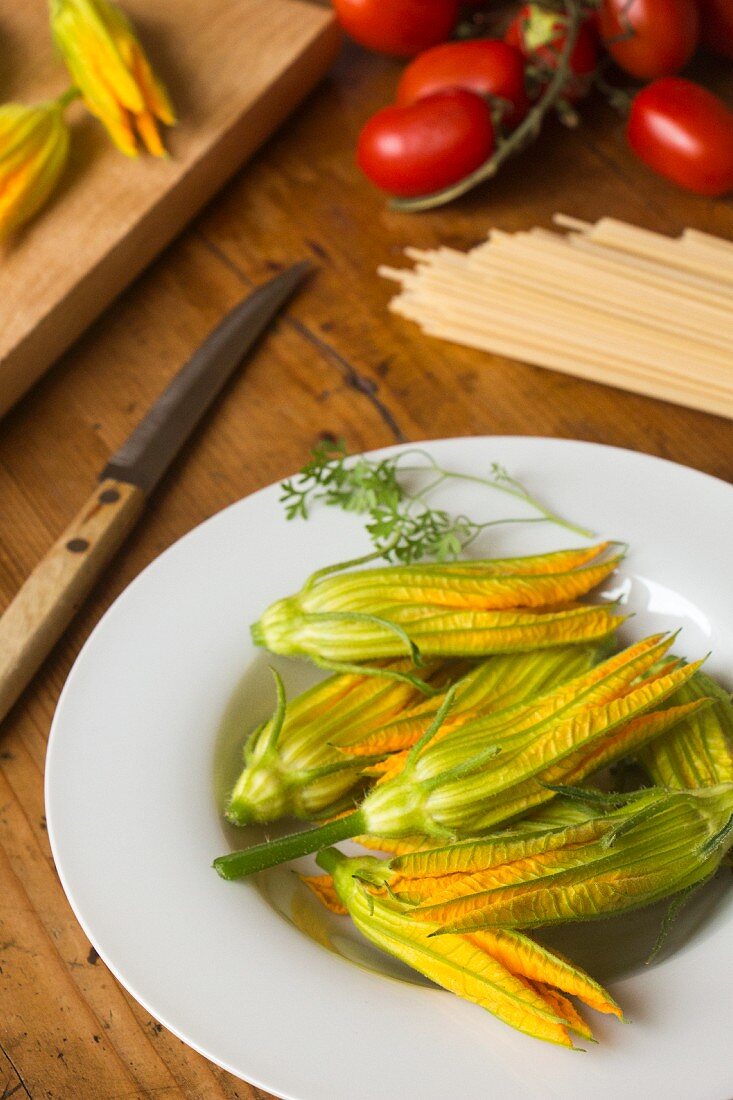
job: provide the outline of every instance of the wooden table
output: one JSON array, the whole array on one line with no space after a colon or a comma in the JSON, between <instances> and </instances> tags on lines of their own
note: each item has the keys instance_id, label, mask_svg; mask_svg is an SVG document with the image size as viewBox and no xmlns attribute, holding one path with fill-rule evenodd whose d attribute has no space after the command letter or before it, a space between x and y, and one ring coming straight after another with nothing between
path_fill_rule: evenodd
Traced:
<instances>
[{"instance_id":1,"label":"wooden table","mask_svg":"<svg viewBox=\"0 0 733 1100\"><path fill-rule=\"evenodd\" d=\"M305 255L319 266L315 278L269 335L167 477L139 528L0 731L0 1096L87 1100L262 1098L266 1095L209 1064L162 1028L120 988L89 945L70 910L56 876L45 828L43 792L44 752L53 709L72 662L100 615L140 570L176 539L227 504L298 468L319 436L344 436L353 451L428 437L475 434L533 434L594 440L660 455L733 480L733 431L728 421L430 340L385 310L392 288L374 275L379 262L399 263L404 245L471 247L492 224L509 229L547 223L556 209L587 219L611 214L661 231L676 232L688 225L733 238L732 205L689 197L649 173L626 152L621 124L602 104L587 110L585 124L573 133L554 126L535 151L517 160L491 185L447 210L417 217L390 213L353 165L354 138L364 117L390 99L398 64L348 49L328 81L196 222L106 314L0 427L0 600L6 602L87 496L110 451L120 444L184 359L252 284ZM731 95L733 78L711 62L712 78Z\"/></svg>"}]
</instances>

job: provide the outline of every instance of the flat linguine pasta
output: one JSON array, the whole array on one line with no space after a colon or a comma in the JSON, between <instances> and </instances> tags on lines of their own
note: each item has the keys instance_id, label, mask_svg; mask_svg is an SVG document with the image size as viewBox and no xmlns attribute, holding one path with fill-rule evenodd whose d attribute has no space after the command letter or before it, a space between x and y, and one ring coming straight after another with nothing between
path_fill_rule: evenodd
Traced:
<instances>
[{"instance_id":1,"label":"flat linguine pasta","mask_svg":"<svg viewBox=\"0 0 733 1100\"><path fill-rule=\"evenodd\" d=\"M733 418L733 243L689 228L675 239L605 217L593 225L558 213L553 220L564 233L539 229L512 234L492 229L487 241L467 253L443 247L430 252L407 248L406 255L416 263L414 269L379 268L379 274L401 283L402 290L391 302L391 310L418 323L426 333L465 345Z\"/></svg>"}]
</instances>

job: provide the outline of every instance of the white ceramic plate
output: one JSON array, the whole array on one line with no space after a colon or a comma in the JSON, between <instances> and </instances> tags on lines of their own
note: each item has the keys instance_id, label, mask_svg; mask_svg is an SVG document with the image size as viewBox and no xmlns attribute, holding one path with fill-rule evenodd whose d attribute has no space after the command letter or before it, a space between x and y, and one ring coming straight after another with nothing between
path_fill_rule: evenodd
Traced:
<instances>
[{"instance_id":1,"label":"white ceramic plate","mask_svg":"<svg viewBox=\"0 0 733 1100\"><path fill-rule=\"evenodd\" d=\"M427 1100L615 1099L629 1095L668 1100L723 1100L733 1094L730 979L733 972L733 904L724 890L706 901L667 960L610 982L633 1024L629 1026L592 1014L599 1045L580 1055L521 1036L479 1009L427 984L360 943L345 921L322 914L287 868L276 868L258 882L225 883L209 866L232 842L218 814L217 798L233 777L243 736L273 705L267 655L251 646L248 626L271 600L297 589L310 570L366 551L366 537L358 519L321 508L308 522L285 523L276 485L247 498L203 524L161 556L121 596L93 633L69 676L54 720L47 762L47 811L53 852L66 893L89 939L124 986L164 1025L220 1066L282 1097L303 1100ZM693 659L712 649L709 667L730 689L733 666L733 594L730 569L733 487L692 470L639 454L580 442L527 438L467 438L425 444L443 466L476 473L498 460L559 512L632 546L616 588L636 613L626 636L682 625L678 650ZM476 551L494 554L536 552L582 541L553 526L502 527ZM585 943L614 944L628 969L638 929L607 922L584 926ZM506 508L503 498L480 488L452 492L446 504L481 518ZM299 690L312 675L303 664L279 661L290 691Z\"/></svg>"}]
</instances>

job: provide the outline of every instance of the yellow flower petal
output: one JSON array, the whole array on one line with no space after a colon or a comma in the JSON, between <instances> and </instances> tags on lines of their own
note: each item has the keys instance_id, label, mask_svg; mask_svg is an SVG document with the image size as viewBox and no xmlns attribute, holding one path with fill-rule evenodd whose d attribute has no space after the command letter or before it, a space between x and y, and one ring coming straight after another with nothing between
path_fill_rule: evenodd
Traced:
<instances>
[{"instance_id":1,"label":"yellow flower petal","mask_svg":"<svg viewBox=\"0 0 733 1100\"><path fill-rule=\"evenodd\" d=\"M543 983L533 982L533 986L540 994L554 1009L557 1014L563 1018L567 1027L586 1040L593 1041L593 1035L590 1027L569 999Z\"/></svg>"},{"instance_id":2,"label":"yellow flower petal","mask_svg":"<svg viewBox=\"0 0 733 1100\"><path fill-rule=\"evenodd\" d=\"M576 997L595 1010L605 1014L612 1014L622 1019L622 1011L616 1002L605 989L584 971L566 959L551 952L533 939L516 931L505 929L496 929L489 932L474 933L471 938L481 944L509 969L533 981L538 981Z\"/></svg>"},{"instance_id":3,"label":"yellow flower petal","mask_svg":"<svg viewBox=\"0 0 733 1100\"><path fill-rule=\"evenodd\" d=\"M138 134L149 152L162 157L165 153L154 118L169 124L174 122L174 115L165 91L153 72L128 20L118 8L107 0L51 0L50 7L52 35L74 81L90 111L104 124L116 146L127 155L136 156Z\"/></svg>"},{"instance_id":4,"label":"yellow flower petal","mask_svg":"<svg viewBox=\"0 0 733 1100\"><path fill-rule=\"evenodd\" d=\"M479 1005L517 1029L539 1038L572 1048L567 1026L587 1036L589 1030L573 1007L557 991L546 989L558 977L560 990L569 987L600 1005L607 1005L610 1000L602 989L583 973L517 933L502 932L464 936L432 936L438 925L422 925L412 921L405 907L392 897L376 895L360 878L379 884L386 873L384 865L371 857L347 859L331 848L317 857L323 866L332 870L336 890L359 930L374 943L448 990Z\"/></svg>"},{"instance_id":5,"label":"yellow flower petal","mask_svg":"<svg viewBox=\"0 0 733 1100\"><path fill-rule=\"evenodd\" d=\"M469 839L447 845L436 845L424 850L417 850L396 856L390 861L390 869L402 878L441 878L455 874L464 875L499 868L506 864L542 855L564 847L567 843L578 844L600 838L607 829L602 819L589 818L563 826L537 824L534 828L523 830L510 829L481 838Z\"/></svg>"},{"instance_id":6,"label":"yellow flower petal","mask_svg":"<svg viewBox=\"0 0 733 1100\"><path fill-rule=\"evenodd\" d=\"M404 854L433 846L438 842L433 838L417 836L413 837L393 838L384 838L372 836L360 836L353 839L367 849L397 855Z\"/></svg>"},{"instance_id":7,"label":"yellow flower petal","mask_svg":"<svg viewBox=\"0 0 733 1100\"><path fill-rule=\"evenodd\" d=\"M156 123L152 114L147 111L144 111L135 116L135 123L137 131L145 146L148 152L157 157L166 157L167 153L162 143Z\"/></svg>"},{"instance_id":8,"label":"yellow flower petal","mask_svg":"<svg viewBox=\"0 0 733 1100\"><path fill-rule=\"evenodd\" d=\"M588 547L562 550L536 555L499 559L461 560L448 563L445 567L457 572L468 573L478 570L482 571L488 568L494 575L511 574L531 574L562 573L584 566L606 552L613 544L608 541Z\"/></svg>"},{"instance_id":9,"label":"yellow flower petal","mask_svg":"<svg viewBox=\"0 0 733 1100\"><path fill-rule=\"evenodd\" d=\"M699 673L674 696L675 703L691 702L707 698L713 700L713 705L698 712L694 711L684 720L646 746L638 757L656 785L671 788L690 789L715 786L733 781L733 707L729 695L708 676Z\"/></svg>"},{"instance_id":10,"label":"yellow flower petal","mask_svg":"<svg viewBox=\"0 0 733 1100\"><path fill-rule=\"evenodd\" d=\"M175 125L176 121L175 113L166 90L153 72L149 63L138 42L132 39L129 44L131 53L130 62L133 73L138 84L142 91L145 103L149 111L160 121L169 126Z\"/></svg>"},{"instance_id":11,"label":"yellow flower petal","mask_svg":"<svg viewBox=\"0 0 733 1100\"><path fill-rule=\"evenodd\" d=\"M34 107L10 104L0 107L0 236L4 236L29 220L46 201L58 181L67 159L69 143L69 133L60 106L54 102Z\"/></svg>"},{"instance_id":12,"label":"yellow flower petal","mask_svg":"<svg viewBox=\"0 0 733 1100\"><path fill-rule=\"evenodd\" d=\"M588 747L565 759L562 769L556 773L556 779L549 773L548 781L576 785L582 780L619 759L632 753L640 747L707 707L708 700L704 699L677 706L669 706L661 711L643 715L634 719L620 731L602 743Z\"/></svg>"}]
</instances>

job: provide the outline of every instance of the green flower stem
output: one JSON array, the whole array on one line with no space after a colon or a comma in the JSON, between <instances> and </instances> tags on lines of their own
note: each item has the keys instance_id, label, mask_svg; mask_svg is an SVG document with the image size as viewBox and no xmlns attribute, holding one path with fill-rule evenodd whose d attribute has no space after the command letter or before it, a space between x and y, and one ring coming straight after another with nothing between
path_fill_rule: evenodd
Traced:
<instances>
[{"instance_id":1,"label":"green flower stem","mask_svg":"<svg viewBox=\"0 0 733 1100\"><path fill-rule=\"evenodd\" d=\"M70 103L81 97L81 93L78 88L72 86L56 99L56 102L61 109L65 109Z\"/></svg>"},{"instance_id":2,"label":"green flower stem","mask_svg":"<svg viewBox=\"0 0 733 1100\"><path fill-rule=\"evenodd\" d=\"M569 71L570 58L576 43L582 15L582 5L576 0L562 0L567 18L567 30L566 39L553 78L538 103L506 140L500 142L492 155L484 164L464 178L444 189L425 196L391 200L389 208L403 212L417 212L439 207L466 193L482 182L494 177L504 162L521 151L538 136L545 116L561 99Z\"/></svg>"},{"instance_id":3,"label":"green flower stem","mask_svg":"<svg viewBox=\"0 0 733 1100\"><path fill-rule=\"evenodd\" d=\"M368 554L321 568L310 575L303 586L303 591L308 591L320 580L335 573L368 564L385 556L398 544L401 533L397 532L389 542L382 547Z\"/></svg>"},{"instance_id":4,"label":"green flower stem","mask_svg":"<svg viewBox=\"0 0 733 1100\"><path fill-rule=\"evenodd\" d=\"M367 830L362 811L358 810L347 816L330 822L318 828L297 833L219 857L214 861L213 866L221 877L228 880L233 880L318 851L339 841L351 838Z\"/></svg>"},{"instance_id":5,"label":"green flower stem","mask_svg":"<svg viewBox=\"0 0 733 1100\"><path fill-rule=\"evenodd\" d=\"M347 857L336 848L330 847L319 852L316 858L317 864L325 871L332 874L338 865L346 861Z\"/></svg>"}]
</instances>

